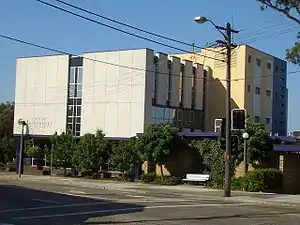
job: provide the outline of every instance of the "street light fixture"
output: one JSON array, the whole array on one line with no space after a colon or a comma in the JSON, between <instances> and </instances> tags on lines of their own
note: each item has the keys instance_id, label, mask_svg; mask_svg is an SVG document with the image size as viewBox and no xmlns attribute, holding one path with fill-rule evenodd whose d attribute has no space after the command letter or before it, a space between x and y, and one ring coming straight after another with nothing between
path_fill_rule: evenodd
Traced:
<instances>
[{"instance_id":1,"label":"street light fixture","mask_svg":"<svg viewBox=\"0 0 300 225\"><path fill-rule=\"evenodd\" d=\"M211 20L208 18L201 16L200 17L196 17L195 16L194 21L199 24L202 24L206 22L210 22L222 35L224 37L225 41L217 41L222 44L226 47L227 50L226 55L226 65L227 69L226 74L226 90L227 88L226 97L226 152L225 173L225 188L224 193L225 197L230 197L231 195L231 48L234 46L231 41L232 41L231 34L234 33L238 33L238 31L232 29L230 23L227 23L226 27L218 26Z\"/></svg>"},{"instance_id":2,"label":"street light fixture","mask_svg":"<svg viewBox=\"0 0 300 225\"><path fill-rule=\"evenodd\" d=\"M21 179L21 171L23 156L23 140L24 132L24 128L27 124L24 120L20 119L18 121L18 124L22 126L21 133L20 145L19 158L18 174L19 179L20 177Z\"/></svg>"},{"instance_id":3,"label":"street light fixture","mask_svg":"<svg viewBox=\"0 0 300 225\"><path fill-rule=\"evenodd\" d=\"M247 139L249 138L249 134L246 132L245 131L242 135L242 136L244 140L244 176L247 172Z\"/></svg>"}]
</instances>

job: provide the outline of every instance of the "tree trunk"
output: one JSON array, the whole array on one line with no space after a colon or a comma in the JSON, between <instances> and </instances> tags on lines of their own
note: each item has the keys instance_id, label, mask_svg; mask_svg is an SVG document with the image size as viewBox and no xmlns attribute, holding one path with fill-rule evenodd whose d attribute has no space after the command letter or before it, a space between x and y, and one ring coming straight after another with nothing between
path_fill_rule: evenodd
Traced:
<instances>
[{"instance_id":1,"label":"tree trunk","mask_svg":"<svg viewBox=\"0 0 300 225\"><path fill-rule=\"evenodd\" d=\"M161 178L162 182L164 180L163 169L163 165L160 165Z\"/></svg>"}]
</instances>

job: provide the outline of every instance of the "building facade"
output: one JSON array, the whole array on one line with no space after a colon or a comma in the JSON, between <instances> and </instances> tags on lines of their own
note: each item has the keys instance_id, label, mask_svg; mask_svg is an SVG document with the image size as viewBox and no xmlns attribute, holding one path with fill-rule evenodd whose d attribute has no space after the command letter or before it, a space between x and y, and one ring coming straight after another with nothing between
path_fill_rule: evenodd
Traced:
<instances>
[{"instance_id":1,"label":"building facade","mask_svg":"<svg viewBox=\"0 0 300 225\"><path fill-rule=\"evenodd\" d=\"M138 133L143 133L146 127L150 124L171 123L179 127L183 131L204 131L204 106L207 99L206 91L208 86L205 77L210 72L205 70L201 64L195 63L162 53L156 53L149 49L138 49L130 50L86 53L79 57L75 57L67 55L59 55L21 58L17 59L16 76L14 135L20 135L21 127L18 123L20 118L28 123L26 133L32 136L50 136L55 133L70 132L76 137L82 136L86 133L93 133L98 129L102 129L108 138L126 138L134 136Z\"/></svg>"},{"instance_id":2,"label":"building facade","mask_svg":"<svg viewBox=\"0 0 300 225\"><path fill-rule=\"evenodd\" d=\"M243 108L247 110L247 115L255 122L264 123L270 132L283 136L287 134L287 116L288 92L286 86L286 79L287 63L284 61L246 45L241 45L232 50L231 67L231 102L232 108ZM188 60L202 64L210 72L207 93L206 115L205 126L208 130L214 130L214 121L225 116L226 90L226 75L225 50L220 48L203 49L199 54L181 54L175 56Z\"/></svg>"}]
</instances>

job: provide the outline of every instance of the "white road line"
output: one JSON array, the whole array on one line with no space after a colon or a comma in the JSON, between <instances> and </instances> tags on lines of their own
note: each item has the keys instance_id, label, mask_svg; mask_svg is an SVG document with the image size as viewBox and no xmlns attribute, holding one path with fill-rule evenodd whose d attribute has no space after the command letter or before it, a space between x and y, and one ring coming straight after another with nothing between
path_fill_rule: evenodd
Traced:
<instances>
[{"instance_id":1,"label":"white road line","mask_svg":"<svg viewBox=\"0 0 300 225\"><path fill-rule=\"evenodd\" d=\"M152 206L148 206L142 207L144 206L137 207L118 209L101 210L95 211L77 212L71 213L55 214L36 216L20 217L12 218L15 220L27 220L38 219L53 218L62 217L73 216L88 215L102 213L114 213L130 211L139 210L150 209L171 208L178 208L199 207L220 207L229 206L229 204L193 204L189 205L166 205ZM232 206L251 205L256 205L254 204L238 203L240 204L232 204Z\"/></svg>"},{"instance_id":2,"label":"white road line","mask_svg":"<svg viewBox=\"0 0 300 225\"><path fill-rule=\"evenodd\" d=\"M140 200L118 200L120 201L116 201L98 202L86 203L68 204L61 205L43 206L38 207L22 208L10 209L2 210L1 209L0 214L3 213L13 212L24 211L29 211L49 209L63 208L67 208L85 206L103 205L108 204L113 204L132 203L156 203L171 202L173 201L164 200L158 201ZM184 200L181 201L184 202Z\"/></svg>"},{"instance_id":3,"label":"white road line","mask_svg":"<svg viewBox=\"0 0 300 225\"><path fill-rule=\"evenodd\" d=\"M84 203L60 205L45 206L37 207L26 208L10 209L0 211L0 213L12 212L23 211L40 210L46 209L63 208L72 207L85 206L100 205L105 204L112 203L114 202L95 202L91 203Z\"/></svg>"},{"instance_id":4,"label":"white road line","mask_svg":"<svg viewBox=\"0 0 300 225\"><path fill-rule=\"evenodd\" d=\"M86 194L87 193L83 191L73 190L68 191L72 193L82 194Z\"/></svg>"},{"instance_id":5,"label":"white road line","mask_svg":"<svg viewBox=\"0 0 300 225\"><path fill-rule=\"evenodd\" d=\"M48 200L38 199L31 199L34 201L45 203L56 204L60 204L60 202Z\"/></svg>"}]
</instances>

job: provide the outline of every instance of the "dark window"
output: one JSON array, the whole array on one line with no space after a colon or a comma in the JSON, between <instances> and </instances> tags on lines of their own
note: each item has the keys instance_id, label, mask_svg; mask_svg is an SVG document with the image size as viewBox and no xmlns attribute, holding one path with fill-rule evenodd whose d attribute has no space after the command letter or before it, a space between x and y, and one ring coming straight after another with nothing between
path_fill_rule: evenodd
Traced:
<instances>
[{"instance_id":1,"label":"dark window","mask_svg":"<svg viewBox=\"0 0 300 225\"><path fill-rule=\"evenodd\" d=\"M248 63L251 63L252 62L252 58L250 54L248 56Z\"/></svg>"},{"instance_id":2,"label":"dark window","mask_svg":"<svg viewBox=\"0 0 300 225\"><path fill-rule=\"evenodd\" d=\"M283 81L286 79L283 77L281 77L280 80Z\"/></svg>"},{"instance_id":3,"label":"dark window","mask_svg":"<svg viewBox=\"0 0 300 225\"><path fill-rule=\"evenodd\" d=\"M81 105L82 103L82 99L76 99L76 103L77 105Z\"/></svg>"},{"instance_id":4,"label":"dark window","mask_svg":"<svg viewBox=\"0 0 300 225\"><path fill-rule=\"evenodd\" d=\"M280 124L284 124L284 121L280 121Z\"/></svg>"},{"instance_id":5,"label":"dark window","mask_svg":"<svg viewBox=\"0 0 300 225\"><path fill-rule=\"evenodd\" d=\"M271 90L266 90L266 95L269 97L271 97Z\"/></svg>"},{"instance_id":6,"label":"dark window","mask_svg":"<svg viewBox=\"0 0 300 225\"><path fill-rule=\"evenodd\" d=\"M67 112L68 116L73 116L73 106L68 106L68 114Z\"/></svg>"},{"instance_id":7,"label":"dark window","mask_svg":"<svg viewBox=\"0 0 300 225\"><path fill-rule=\"evenodd\" d=\"M280 95L280 98L284 98L284 95Z\"/></svg>"},{"instance_id":8,"label":"dark window","mask_svg":"<svg viewBox=\"0 0 300 225\"><path fill-rule=\"evenodd\" d=\"M284 112L281 112L280 115L284 115Z\"/></svg>"},{"instance_id":9,"label":"dark window","mask_svg":"<svg viewBox=\"0 0 300 225\"><path fill-rule=\"evenodd\" d=\"M257 66L260 66L261 64L261 60L257 58L256 61Z\"/></svg>"},{"instance_id":10,"label":"dark window","mask_svg":"<svg viewBox=\"0 0 300 225\"><path fill-rule=\"evenodd\" d=\"M279 105L282 107L284 107L284 104Z\"/></svg>"},{"instance_id":11,"label":"dark window","mask_svg":"<svg viewBox=\"0 0 300 225\"><path fill-rule=\"evenodd\" d=\"M81 117L77 117L76 119L76 123L79 123L80 125L81 121Z\"/></svg>"},{"instance_id":12,"label":"dark window","mask_svg":"<svg viewBox=\"0 0 300 225\"><path fill-rule=\"evenodd\" d=\"M271 63L267 63L267 67L270 71L271 69Z\"/></svg>"},{"instance_id":13,"label":"dark window","mask_svg":"<svg viewBox=\"0 0 300 225\"><path fill-rule=\"evenodd\" d=\"M270 124L270 118L265 118L265 120L266 124Z\"/></svg>"},{"instance_id":14,"label":"dark window","mask_svg":"<svg viewBox=\"0 0 300 225\"><path fill-rule=\"evenodd\" d=\"M77 115L76 113L77 116L81 116L81 106L77 106L77 111L76 109Z\"/></svg>"},{"instance_id":15,"label":"dark window","mask_svg":"<svg viewBox=\"0 0 300 225\"><path fill-rule=\"evenodd\" d=\"M77 131L75 135L78 137L80 136L80 130L78 133Z\"/></svg>"},{"instance_id":16,"label":"dark window","mask_svg":"<svg viewBox=\"0 0 300 225\"><path fill-rule=\"evenodd\" d=\"M254 121L255 123L259 123L260 121L260 117L259 116L255 116Z\"/></svg>"},{"instance_id":17,"label":"dark window","mask_svg":"<svg viewBox=\"0 0 300 225\"><path fill-rule=\"evenodd\" d=\"M247 91L250 92L251 90L251 86L249 84L247 87Z\"/></svg>"},{"instance_id":18,"label":"dark window","mask_svg":"<svg viewBox=\"0 0 300 225\"><path fill-rule=\"evenodd\" d=\"M260 89L261 88L257 87L255 89L255 94L260 95Z\"/></svg>"},{"instance_id":19,"label":"dark window","mask_svg":"<svg viewBox=\"0 0 300 225\"><path fill-rule=\"evenodd\" d=\"M76 127L76 132L80 132L80 124L76 124L75 129Z\"/></svg>"},{"instance_id":20,"label":"dark window","mask_svg":"<svg viewBox=\"0 0 300 225\"><path fill-rule=\"evenodd\" d=\"M72 117L68 117L67 122L68 124L72 124Z\"/></svg>"},{"instance_id":21,"label":"dark window","mask_svg":"<svg viewBox=\"0 0 300 225\"><path fill-rule=\"evenodd\" d=\"M275 67L275 72L278 72L278 66Z\"/></svg>"}]
</instances>

